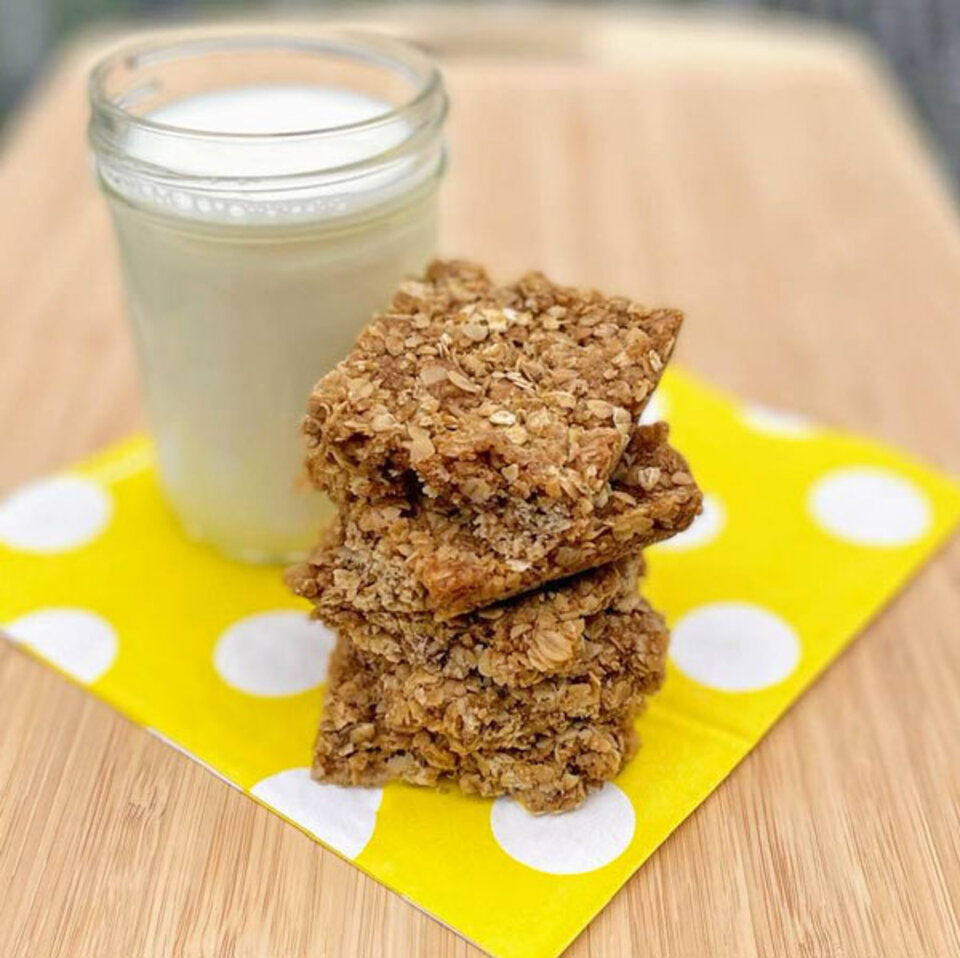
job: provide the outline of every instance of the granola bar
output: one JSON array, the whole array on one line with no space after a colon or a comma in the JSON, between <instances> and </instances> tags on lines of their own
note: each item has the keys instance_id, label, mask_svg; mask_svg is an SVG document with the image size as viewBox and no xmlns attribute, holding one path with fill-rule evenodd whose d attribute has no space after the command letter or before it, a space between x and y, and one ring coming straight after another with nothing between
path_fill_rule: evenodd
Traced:
<instances>
[{"instance_id":1,"label":"granola bar","mask_svg":"<svg viewBox=\"0 0 960 958\"><path fill-rule=\"evenodd\" d=\"M648 400L673 349L683 316L673 309L648 310L625 299L555 285L540 273L529 273L511 286L495 286L480 266L461 261L435 262L422 278L402 283L389 309L363 330L351 354L314 387L303 428L308 448L307 467L314 482L341 504L352 495L364 499L404 497L414 490L448 505L494 508L497 501L536 500L544 511L573 514L602 491L628 443L635 421Z\"/></svg>"},{"instance_id":2,"label":"granola bar","mask_svg":"<svg viewBox=\"0 0 960 958\"><path fill-rule=\"evenodd\" d=\"M341 631L340 642L350 644L351 666L376 675L382 718L389 728L399 731L416 731L422 728L444 733L457 748L467 751L492 747L524 747L536 734L557 729L572 718L606 720L632 709L638 696L657 690L662 682L668 632L661 618L639 597L630 601L626 609L593 616L586 639L581 636L581 655L560 675L542 673L523 685L509 686L495 681L481 671L477 649L468 638L455 640L438 660L418 663L403 660L396 662L361 648L353 632Z\"/></svg>"},{"instance_id":3,"label":"granola bar","mask_svg":"<svg viewBox=\"0 0 960 958\"><path fill-rule=\"evenodd\" d=\"M429 612L439 620L448 619L576 573L616 561L687 527L700 509L701 495L682 457L666 443L667 426L662 423L634 428L632 438L595 508L560 534L550 529L540 538L529 536L519 554L510 545L510 532L501 530L499 515L442 510L425 499L358 502L341 508L337 527L306 562L292 570L288 579L295 592L313 601L321 618L330 618L342 610L402 613Z\"/></svg>"},{"instance_id":4,"label":"granola bar","mask_svg":"<svg viewBox=\"0 0 960 958\"><path fill-rule=\"evenodd\" d=\"M605 613L622 614L646 610L650 616L648 632L655 631L655 613L647 609L637 591L638 575L642 562L636 556L600 568L446 622L438 622L428 613L358 612L348 606L319 614L327 625L350 637L355 646L393 663L406 663L442 671L445 676L460 679L475 671L494 682L514 688L530 686L549 676L607 674L621 670L624 658L643 652L634 645L598 641L604 628Z\"/></svg>"},{"instance_id":5,"label":"granola bar","mask_svg":"<svg viewBox=\"0 0 960 958\"><path fill-rule=\"evenodd\" d=\"M457 783L463 791L484 796L511 794L531 812L560 811L577 806L593 788L616 776L635 749L634 718L643 701L637 700L634 711L606 721L570 720L557 729L528 737L523 748L497 747L464 752L444 733L427 729L397 730L389 727L384 719L377 673L357 666L349 644L340 642L332 660L330 678L320 730L315 745L313 773L317 780L345 785L381 785L396 779L419 785L435 785L447 779Z\"/></svg>"}]
</instances>

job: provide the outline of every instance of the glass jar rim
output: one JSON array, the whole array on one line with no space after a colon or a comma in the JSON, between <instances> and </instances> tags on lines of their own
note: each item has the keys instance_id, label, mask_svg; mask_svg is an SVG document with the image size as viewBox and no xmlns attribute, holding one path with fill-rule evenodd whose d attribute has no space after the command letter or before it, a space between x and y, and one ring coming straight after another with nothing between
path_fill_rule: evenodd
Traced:
<instances>
[{"instance_id":1,"label":"glass jar rim","mask_svg":"<svg viewBox=\"0 0 960 958\"><path fill-rule=\"evenodd\" d=\"M394 122L414 113L433 96L441 95L445 110L446 97L440 70L427 55L411 44L375 33L356 30L326 30L300 35L266 32L215 33L140 41L120 47L99 61L89 73L88 94L93 116L104 115L139 128L169 136L241 143L288 142L363 132ZM135 114L105 91L107 78L119 67L133 67L185 55L198 56L214 52L279 51L284 49L303 53L350 55L373 62L374 54L385 58L386 64L420 80L412 96L396 107L363 119L331 126L275 132L225 132L174 125Z\"/></svg>"},{"instance_id":2,"label":"glass jar rim","mask_svg":"<svg viewBox=\"0 0 960 958\"><path fill-rule=\"evenodd\" d=\"M445 165L444 125L449 103L440 70L426 53L398 39L357 31L319 30L293 35L254 30L233 33L206 31L172 34L119 48L94 67L89 82L91 113L88 133L98 177L105 188L135 204L188 217L216 218L225 214L268 221L293 217L340 217L401 202L429 182L437 183ZM334 113L328 126L314 126L326 116L308 118L309 128L233 131L213 121L209 130L168 122L154 111L210 93L292 85L338 88L363 94L374 83L373 112L354 116ZM305 83L300 78L305 68L310 77Z\"/></svg>"}]
</instances>

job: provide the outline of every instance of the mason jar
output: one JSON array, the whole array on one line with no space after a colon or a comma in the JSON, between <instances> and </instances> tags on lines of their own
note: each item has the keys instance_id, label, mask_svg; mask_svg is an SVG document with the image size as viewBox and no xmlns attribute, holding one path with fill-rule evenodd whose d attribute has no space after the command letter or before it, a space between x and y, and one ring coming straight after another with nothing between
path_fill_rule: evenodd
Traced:
<instances>
[{"instance_id":1,"label":"mason jar","mask_svg":"<svg viewBox=\"0 0 960 958\"><path fill-rule=\"evenodd\" d=\"M162 489L188 535L245 561L287 561L315 542L324 502L303 480L300 422L312 384L347 353L360 327L383 305L402 277L420 272L436 249L436 193L445 165L443 130L447 100L441 76L431 61L417 49L375 35L334 34L281 37L244 34L145 44L118 51L96 66L90 79L90 136L96 169L112 215L156 448Z\"/></svg>"}]
</instances>

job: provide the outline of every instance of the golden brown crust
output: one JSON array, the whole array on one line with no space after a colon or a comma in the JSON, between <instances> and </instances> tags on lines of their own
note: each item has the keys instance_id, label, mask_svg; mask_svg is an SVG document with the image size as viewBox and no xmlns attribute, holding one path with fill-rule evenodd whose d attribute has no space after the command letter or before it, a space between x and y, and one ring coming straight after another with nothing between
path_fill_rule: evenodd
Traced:
<instances>
[{"instance_id":1,"label":"golden brown crust","mask_svg":"<svg viewBox=\"0 0 960 958\"><path fill-rule=\"evenodd\" d=\"M667 426L659 424L634 428L630 444L592 508L561 532L550 527L540 536L535 527L521 539L524 548L515 548L516 530L509 524L509 508L497 515L488 515L486 526L471 512L443 510L424 500L369 503L358 501L341 509L339 526L306 562L290 571L288 580L295 592L313 601L321 618L345 608L363 612L431 612L438 620L452 618L558 579L613 562L686 528L700 509L702 497L683 458L666 443Z\"/></svg>"},{"instance_id":2,"label":"golden brown crust","mask_svg":"<svg viewBox=\"0 0 960 958\"><path fill-rule=\"evenodd\" d=\"M426 707L422 725L385 698L382 672L367 667L370 657L361 660L349 644L341 639L333 658L323 717L315 748L313 771L318 780L348 785L380 785L395 779L422 785L434 785L443 780L453 780L466 792L489 796L511 794L532 812L558 811L574 807L592 790L616 775L632 752L634 743L633 721L644 700L638 693L629 705L600 719L556 717L552 722L543 717L543 730L538 732L508 709L494 712L494 719L480 724L487 731L470 736L471 746L467 746L461 730L480 713L484 704L482 697L468 696L465 707L455 694L448 699L456 718L436 708Z\"/></svg>"},{"instance_id":3,"label":"golden brown crust","mask_svg":"<svg viewBox=\"0 0 960 958\"><path fill-rule=\"evenodd\" d=\"M412 486L447 505L492 506L497 500L541 500L569 512L600 491L616 465L674 347L683 316L673 309L647 310L627 300L555 285L539 273L530 273L509 286L495 286L480 267L463 261L433 262L422 278L402 283L389 310L365 328L350 355L315 386L303 427L308 449L308 468L313 481L337 500L405 496Z\"/></svg>"}]
</instances>

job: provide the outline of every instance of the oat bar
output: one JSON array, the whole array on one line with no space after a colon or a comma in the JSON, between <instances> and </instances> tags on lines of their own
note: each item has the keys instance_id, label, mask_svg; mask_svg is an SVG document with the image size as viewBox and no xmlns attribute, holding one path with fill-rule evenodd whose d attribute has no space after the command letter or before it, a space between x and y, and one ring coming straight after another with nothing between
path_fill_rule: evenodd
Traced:
<instances>
[{"instance_id":1,"label":"oat bar","mask_svg":"<svg viewBox=\"0 0 960 958\"><path fill-rule=\"evenodd\" d=\"M662 682L668 633L661 620L646 607L630 612L599 616L586 651L590 652L577 670L561 676L543 676L531 685L511 687L495 682L467 664L469 656L461 656L459 643L451 648L451 655L438 664L417 665L406 662L392 663L381 656L359 649L350 633L341 633L340 641L352 643L353 666L375 674L383 723L392 730L413 732L421 729L444 734L455 750L465 753L494 748L521 748L529 746L540 734L559 731L572 719L607 721L634 713L639 697L657 690Z\"/></svg>"},{"instance_id":2,"label":"oat bar","mask_svg":"<svg viewBox=\"0 0 960 958\"><path fill-rule=\"evenodd\" d=\"M328 609L321 616L325 624L349 636L355 646L395 664L406 663L436 670L448 677L462 680L474 671L498 684L516 688L530 686L549 676L599 676L623 671L629 658L639 655L649 672L656 668L649 654L656 649L656 642L609 641L606 617L641 611L647 616L646 634L658 634L663 624L639 597L637 580L642 563L638 557L631 557L472 613L446 622L438 622L428 613L401 614L379 611L358 612L351 608Z\"/></svg>"},{"instance_id":3,"label":"oat bar","mask_svg":"<svg viewBox=\"0 0 960 958\"><path fill-rule=\"evenodd\" d=\"M533 736L522 749L498 748L465 752L453 747L448 735L423 728L413 731L397 731L384 724L377 673L357 667L348 644L340 643L333 657L323 716L315 747L313 773L317 780L345 785L381 785L393 779L420 785L435 785L444 780L454 781L465 792L487 796L512 794L531 812L559 811L577 806L590 791L616 775L635 749L634 714L624 715L612 721L571 720L556 731Z\"/></svg>"},{"instance_id":4,"label":"oat bar","mask_svg":"<svg viewBox=\"0 0 960 958\"><path fill-rule=\"evenodd\" d=\"M388 311L365 328L350 355L314 387L303 428L308 448L308 468L313 481L341 504L351 495L366 499L407 496L412 488L449 506L492 507L497 500L538 500L547 511L576 513L583 500L597 496L614 469L672 351L683 316L673 309L648 310L627 300L556 285L539 273L530 273L512 285L497 287L480 267L463 261L433 262L422 278L402 283Z\"/></svg>"},{"instance_id":5,"label":"oat bar","mask_svg":"<svg viewBox=\"0 0 960 958\"><path fill-rule=\"evenodd\" d=\"M666 443L667 425L635 427L631 442L612 476L599 505L558 537L552 530L540 541L535 536L519 554L497 537L497 515L443 510L424 500L392 500L341 507L337 532L289 575L295 591L313 602L322 618L344 607L363 612L429 612L441 621L582 571L612 562L687 528L701 507L701 496L682 457Z\"/></svg>"}]
</instances>

